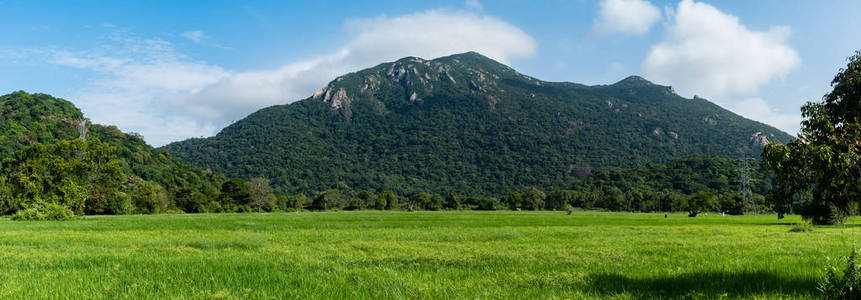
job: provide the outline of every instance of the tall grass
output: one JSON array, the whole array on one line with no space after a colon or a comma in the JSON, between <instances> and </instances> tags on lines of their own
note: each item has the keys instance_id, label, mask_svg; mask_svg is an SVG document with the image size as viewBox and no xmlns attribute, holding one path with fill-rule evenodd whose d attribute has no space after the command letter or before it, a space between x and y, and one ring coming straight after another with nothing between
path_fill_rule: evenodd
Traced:
<instances>
[{"instance_id":1,"label":"tall grass","mask_svg":"<svg viewBox=\"0 0 861 300\"><path fill-rule=\"evenodd\" d=\"M705 217L688 218L683 215L614 213L578 212L569 216L564 212L355 212L87 217L67 222L23 222L0 220L0 297L5 298L370 298L809 298L817 296L817 282L826 256L846 255L846 244L857 244L861 238L861 228L851 224L841 227L822 227L811 233L788 233L794 219L778 221L773 216Z\"/></svg>"}]
</instances>

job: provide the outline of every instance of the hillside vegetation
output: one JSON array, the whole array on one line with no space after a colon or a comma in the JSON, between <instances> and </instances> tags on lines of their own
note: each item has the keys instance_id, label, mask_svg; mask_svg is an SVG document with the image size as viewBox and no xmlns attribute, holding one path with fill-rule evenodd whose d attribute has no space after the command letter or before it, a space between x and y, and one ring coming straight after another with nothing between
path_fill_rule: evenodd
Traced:
<instances>
[{"instance_id":1,"label":"hillside vegetation","mask_svg":"<svg viewBox=\"0 0 861 300\"><path fill-rule=\"evenodd\" d=\"M227 127L214 137L188 140L167 145L164 149L193 165L240 178L272 178L275 187L290 193L310 193L330 189L382 191L391 190L403 195L425 192L496 196L528 186L546 190L562 188L593 171L663 162L694 154L720 155L735 158L759 157L761 145L769 141L789 142L790 136L770 126L743 118L702 98L686 99L675 94L672 88L653 84L640 77L631 77L612 85L588 86L562 82L546 82L521 74L510 68L478 54L472 52L431 60L410 57L339 77L307 99L290 104L265 108Z\"/></svg>"},{"instance_id":2,"label":"hillside vegetation","mask_svg":"<svg viewBox=\"0 0 861 300\"><path fill-rule=\"evenodd\" d=\"M69 211L79 214L107 214L152 213L171 211L199 212L208 211L231 211L248 209L247 183L243 181L233 182L233 186L246 186L245 194L225 196L221 193L224 183L228 181L225 176L196 168L173 157L168 152L148 146L140 135L123 133L116 126L105 126L89 122L71 102L44 94L30 94L22 91L0 96L0 209L0 213L10 214L23 211L37 218L42 214Z\"/></svg>"}]
</instances>

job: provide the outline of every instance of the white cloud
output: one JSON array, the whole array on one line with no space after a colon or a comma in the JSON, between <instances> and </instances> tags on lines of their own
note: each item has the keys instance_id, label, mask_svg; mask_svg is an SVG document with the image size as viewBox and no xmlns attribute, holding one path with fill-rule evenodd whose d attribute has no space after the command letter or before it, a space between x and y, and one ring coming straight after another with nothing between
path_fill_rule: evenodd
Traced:
<instances>
[{"instance_id":1,"label":"white cloud","mask_svg":"<svg viewBox=\"0 0 861 300\"><path fill-rule=\"evenodd\" d=\"M735 102L730 105L729 109L747 118L756 120L771 125L788 133L793 134L799 131L801 119L800 112L788 113L777 111L762 98L750 98Z\"/></svg>"},{"instance_id":2,"label":"white cloud","mask_svg":"<svg viewBox=\"0 0 861 300\"><path fill-rule=\"evenodd\" d=\"M470 13L433 10L395 17L382 16L368 19L355 19L345 22L348 38L336 52L266 70L235 71L195 60L176 52L172 44L161 40L144 40L125 37L115 37L115 45L79 52L53 51L51 61L56 64L95 71L99 74L92 85L72 98L94 122L119 125L123 129L141 132L151 144L158 145L191 137L212 135L220 128L260 108L271 105L288 103L308 97L311 93L339 75L407 56L433 58L461 52L476 51L506 64L513 59L532 56L536 47L533 39L520 29L497 18ZM206 37L200 32L199 38Z\"/></svg>"},{"instance_id":3,"label":"white cloud","mask_svg":"<svg viewBox=\"0 0 861 300\"><path fill-rule=\"evenodd\" d=\"M599 9L598 16L594 23L594 28L600 32L609 33L619 33L629 35L645 35L653 25L660 20L661 16L660 10L656 6L645 0L602 0L599 4Z\"/></svg>"},{"instance_id":4,"label":"white cloud","mask_svg":"<svg viewBox=\"0 0 861 300\"><path fill-rule=\"evenodd\" d=\"M183 33L182 36L196 43L200 43L209 37L202 31L200 30L195 30L197 31L192 31Z\"/></svg>"},{"instance_id":5,"label":"white cloud","mask_svg":"<svg viewBox=\"0 0 861 300\"><path fill-rule=\"evenodd\" d=\"M178 139L212 134L215 129L214 123L201 121L200 117L207 111L206 107L185 105L187 95L199 92L202 87L213 84L232 75L231 71L204 63L194 61L176 52L170 42L154 39L141 39L113 36L114 44L86 51L73 52L62 50L47 50L50 63L95 71L98 75L93 78L92 83L70 98L95 122L118 125L127 130L140 132L151 142L158 144Z\"/></svg>"},{"instance_id":6,"label":"white cloud","mask_svg":"<svg viewBox=\"0 0 861 300\"><path fill-rule=\"evenodd\" d=\"M478 10L482 10L484 8L483 7L482 3L478 0L466 0L465 3L466 7L472 9Z\"/></svg>"},{"instance_id":7,"label":"white cloud","mask_svg":"<svg viewBox=\"0 0 861 300\"><path fill-rule=\"evenodd\" d=\"M786 43L790 33L789 27L773 27L764 32L750 30L740 23L738 18L724 13L710 5L690 0L682 0L672 15L664 39L652 47L642 65L643 71L647 78L659 82L671 84L681 93L689 95L695 93L709 97L721 97L731 95L742 95L756 92L758 88L776 78L783 77L800 63L799 55Z\"/></svg>"}]
</instances>

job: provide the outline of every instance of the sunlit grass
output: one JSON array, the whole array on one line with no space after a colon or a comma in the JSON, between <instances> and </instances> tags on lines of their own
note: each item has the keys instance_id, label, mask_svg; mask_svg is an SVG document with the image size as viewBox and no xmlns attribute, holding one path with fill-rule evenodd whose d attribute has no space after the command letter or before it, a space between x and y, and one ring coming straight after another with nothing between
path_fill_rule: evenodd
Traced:
<instances>
[{"instance_id":1,"label":"sunlit grass","mask_svg":"<svg viewBox=\"0 0 861 300\"><path fill-rule=\"evenodd\" d=\"M454 212L368 212L355 212L197 215L114 216L88 217L70 222L19 222L0 219L0 298L407 298L637 298L720 297L803 298L816 296L815 284L827 256L845 256L861 239L861 229L853 221L843 227L819 227L809 232L789 232L798 217L778 220L773 216L724 217L713 215L688 218L681 214L643 214L584 212Z\"/></svg>"}]
</instances>

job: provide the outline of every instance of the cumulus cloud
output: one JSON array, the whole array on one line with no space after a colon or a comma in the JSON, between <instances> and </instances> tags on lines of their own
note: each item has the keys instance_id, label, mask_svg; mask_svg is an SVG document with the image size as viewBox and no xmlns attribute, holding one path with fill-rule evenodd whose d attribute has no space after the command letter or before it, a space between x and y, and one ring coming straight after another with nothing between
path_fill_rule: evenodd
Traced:
<instances>
[{"instance_id":1,"label":"cumulus cloud","mask_svg":"<svg viewBox=\"0 0 861 300\"><path fill-rule=\"evenodd\" d=\"M198 121L207 108L184 105L186 96L198 92L205 86L213 84L232 75L231 71L191 59L175 51L171 43L156 39L141 39L113 36L114 44L84 51L49 50L41 52L48 56L48 61L54 64L95 71L97 75L92 80L92 84L79 90L71 99L94 121L107 124L116 124L127 130L141 132L150 141L158 144L177 139L211 134L215 129L214 123Z\"/></svg>"},{"instance_id":2,"label":"cumulus cloud","mask_svg":"<svg viewBox=\"0 0 861 300\"><path fill-rule=\"evenodd\" d=\"M381 16L376 18L348 20L345 24L346 39L336 51L271 69L237 71L198 61L177 52L170 42L159 40L145 40L123 37L115 38L116 45L81 52L53 51L51 61L56 64L91 70L100 74L92 84L73 98L94 121L118 125L122 128L142 133L151 144L160 145L190 137L211 135L227 124L265 106L288 103L305 98L338 75L408 56L431 58L469 51L476 51L504 63L534 54L536 46L532 37L516 27L497 18L470 13L433 10L394 17ZM187 39L206 38L201 34L183 34Z\"/></svg>"},{"instance_id":3,"label":"cumulus cloud","mask_svg":"<svg viewBox=\"0 0 861 300\"><path fill-rule=\"evenodd\" d=\"M781 112L776 110L762 98L755 97L738 101L731 103L729 109L747 118L756 120L773 126L791 134L798 132L802 118L799 112L791 113Z\"/></svg>"},{"instance_id":4,"label":"cumulus cloud","mask_svg":"<svg viewBox=\"0 0 861 300\"><path fill-rule=\"evenodd\" d=\"M609 33L617 33L629 35L643 35L647 33L654 24L660 20L661 14L659 9L648 1L642 0L602 0L599 4L599 9L598 16L594 23L594 28L600 32Z\"/></svg>"},{"instance_id":5,"label":"cumulus cloud","mask_svg":"<svg viewBox=\"0 0 861 300\"><path fill-rule=\"evenodd\" d=\"M712 97L749 94L757 91L759 87L775 79L786 75L801 62L797 52L786 43L790 33L790 28L781 26L773 27L766 31L755 31L749 29L739 22L737 17L724 13L710 5L690 0L682 0L672 15L664 39L652 47L642 65L644 74L650 79L672 85L681 92L690 94L695 93Z\"/></svg>"}]
</instances>

